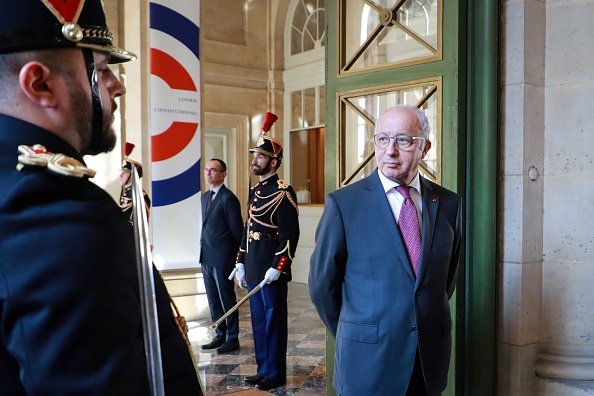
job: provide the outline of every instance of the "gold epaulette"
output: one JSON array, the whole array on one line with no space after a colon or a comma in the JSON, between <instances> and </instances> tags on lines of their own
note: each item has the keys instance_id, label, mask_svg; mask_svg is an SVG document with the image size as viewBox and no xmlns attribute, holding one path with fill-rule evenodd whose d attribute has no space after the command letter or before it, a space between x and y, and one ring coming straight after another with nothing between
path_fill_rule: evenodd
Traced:
<instances>
[{"instance_id":1,"label":"gold epaulette","mask_svg":"<svg viewBox=\"0 0 594 396\"><path fill-rule=\"evenodd\" d=\"M17 148L21 154L18 157L19 164L17 164L17 170L20 171L26 166L32 166L47 167L50 172L64 176L81 178L85 176L92 178L96 175L96 171L86 167L82 163L75 159L61 154L54 154L50 152L42 145L37 144L32 146L21 145Z\"/></svg>"}]
</instances>

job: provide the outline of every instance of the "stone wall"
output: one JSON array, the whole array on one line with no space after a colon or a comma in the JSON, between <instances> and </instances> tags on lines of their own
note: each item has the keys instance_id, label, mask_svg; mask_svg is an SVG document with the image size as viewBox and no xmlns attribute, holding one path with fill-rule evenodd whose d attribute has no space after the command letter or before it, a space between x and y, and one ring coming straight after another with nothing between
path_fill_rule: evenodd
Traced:
<instances>
[{"instance_id":1,"label":"stone wall","mask_svg":"<svg viewBox=\"0 0 594 396\"><path fill-rule=\"evenodd\" d=\"M564 1L511 0L503 2L502 25L501 167L500 216L500 255L499 370L498 395L573 395L592 394L594 375L594 359L592 333L594 326L594 312L589 303L594 297L593 228L594 207L586 202L594 193L594 182L591 149L594 145L593 122L589 116L594 100L591 60L593 51L591 15L594 11L594 2L582 0Z\"/></svg>"}]
</instances>

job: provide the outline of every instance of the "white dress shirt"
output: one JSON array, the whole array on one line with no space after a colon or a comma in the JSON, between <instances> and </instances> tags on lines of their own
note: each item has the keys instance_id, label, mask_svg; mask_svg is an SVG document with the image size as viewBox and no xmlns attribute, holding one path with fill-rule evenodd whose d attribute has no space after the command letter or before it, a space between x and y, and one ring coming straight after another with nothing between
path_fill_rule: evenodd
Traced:
<instances>
[{"instance_id":1,"label":"white dress shirt","mask_svg":"<svg viewBox=\"0 0 594 396\"><path fill-rule=\"evenodd\" d=\"M378 173L392 211L395 221L398 223L401 208L405 198L394 188L400 185L399 184L385 177L378 168ZM410 195L417 209L417 213L419 221L419 226L422 227L422 198L420 193L421 189L419 176L419 172L409 185L411 187L410 191Z\"/></svg>"}]
</instances>

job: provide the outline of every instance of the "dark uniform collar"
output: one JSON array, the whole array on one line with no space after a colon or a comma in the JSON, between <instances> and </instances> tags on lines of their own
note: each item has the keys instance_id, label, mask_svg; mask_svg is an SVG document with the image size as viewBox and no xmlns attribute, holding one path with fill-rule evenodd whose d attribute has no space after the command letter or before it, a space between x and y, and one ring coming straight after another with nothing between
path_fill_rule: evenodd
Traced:
<instances>
[{"instance_id":1,"label":"dark uniform collar","mask_svg":"<svg viewBox=\"0 0 594 396\"><path fill-rule=\"evenodd\" d=\"M271 175L264 179L260 180L258 184L263 185L267 184L269 181L273 181L276 179L278 179L278 175L276 172L272 174Z\"/></svg>"},{"instance_id":2,"label":"dark uniform collar","mask_svg":"<svg viewBox=\"0 0 594 396\"><path fill-rule=\"evenodd\" d=\"M60 153L77 160L86 166L82 156L75 148L54 134L42 128L22 120L17 119L6 115L0 114L0 143L9 145L14 147L15 155L15 163L18 155L17 149L19 145L24 145L31 146L38 144L45 146L48 151L52 153Z\"/></svg>"}]
</instances>

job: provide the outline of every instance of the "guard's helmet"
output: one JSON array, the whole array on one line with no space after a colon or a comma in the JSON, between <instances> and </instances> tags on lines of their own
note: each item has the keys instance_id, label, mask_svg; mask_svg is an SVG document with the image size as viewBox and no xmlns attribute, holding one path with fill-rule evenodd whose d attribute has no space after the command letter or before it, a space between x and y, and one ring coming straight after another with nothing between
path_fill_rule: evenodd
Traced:
<instances>
[{"instance_id":1,"label":"guard's helmet","mask_svg":"<svg viewBox=\"0 0 594 396\"><path fill-rule=\"evenodd\" d=\"M280 162L282 162L282 150L283 148L279 141L273 138L266 135L266 131L267 133L278 118L276 115L270 112L267 112L265 118L262 128L262 132L257 142L257 146L248 150L251 152L258 152L269 156L272 158L276 159Z\"/></svg>"},{"instance_id":2,"label":"guard's helmet","mask_svg":"<svg viewBox=\"0 0 594 396\"><path fill-rule=\"evenodd\" d=\"M135 167L136 167L138 174L139 177L143 177L143 173L141 164L136 161L128 159L123 160L122 169L124 171L132 172L130 171Z\"/></svg>"},{"instance_id":3,"label":"guard's helmet","mask_svg":"<svg viewBox=\"0 0 594 396\"><path fill-rule=\"evenodd\" d=\"M111 54L110 63L121 63L135 59L136 55L113 45L113 35L108 29L102 0L18 0L8 1L2 0L0 16L0 54L31 50L78 47L107 52Z\"/></svg>"},{"instance_id":4,"label":"guard's helmet","mask_svg":"<svg viewBox=\"0 0 594 396\"><path fill-rule=\"evenodd\" d=\"M139 162L132 160L128 158L132 152L135 146L134 143L126 142L124 146L124 158L121 170L131 172L134 166L136 167L139 177L143 176L142 166Z\"/></svg>"}]
</instances>

